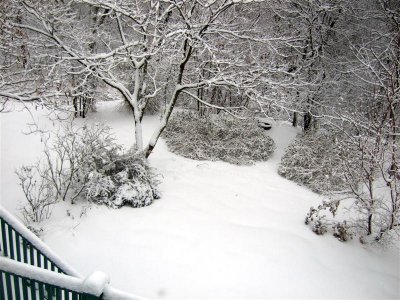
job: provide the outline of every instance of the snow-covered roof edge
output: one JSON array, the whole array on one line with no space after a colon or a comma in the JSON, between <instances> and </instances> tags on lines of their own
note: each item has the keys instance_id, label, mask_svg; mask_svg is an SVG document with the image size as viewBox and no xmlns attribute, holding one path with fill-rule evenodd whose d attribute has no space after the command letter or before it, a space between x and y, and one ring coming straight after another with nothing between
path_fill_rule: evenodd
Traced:
<instances>
[{"instance_id":1,"label":"snow-covered roof edge","mask_svg":"<svg viewBox=\"0 0 400 300\"><path fill-rule=\"evenodd\" d=\"M36 248L40 251L49 259L53 262L63 271L69 275L77 277L82 279L82 275L77 272L76 270L66 263L56 254L42 241L34 234L19 220L0 205L0 216L11 226L22 236L26 239Z\"/></svg>"}]
</instances>

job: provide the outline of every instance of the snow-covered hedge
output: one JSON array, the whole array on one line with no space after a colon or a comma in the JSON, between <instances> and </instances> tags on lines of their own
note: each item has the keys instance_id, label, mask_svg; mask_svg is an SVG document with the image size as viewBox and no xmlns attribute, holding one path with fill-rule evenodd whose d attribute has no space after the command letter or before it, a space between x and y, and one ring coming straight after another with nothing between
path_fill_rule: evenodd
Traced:
<instances>
[{"instance_id":1,"label":"snow-covered hedge","mask_svg":"<svg viewBox=\"0 0 400 300\"><path fill-rule=\"evenodd\" d=\"M199 117L196 113L182 112L173 116L168 125L164 133L164 137L169 148L172 152L185 157L197 160L223 161L238 165L249 164L259 161L266 161L272 154L275 148L274 142L270 137L266 135L265 131L259 128L255 122L249 121L245 121L230 117L220 115L214 116Z\"/></svg>"},{"instance_id":2,"label":"snow-covered hedge","mask_svg":"<svg viewBox=\"0 0 400 300\"><path fill-rule=\"evenodd\" d=\"M330 191L339 191L348 188L346 184L345 171L351 161L349 157L352 153L344 153L342 149L337 142L335 136L323 131L318 132L312 132L299 134L295 140L287 149L282 159L278 170L279 174L286 178L308 187L312 190L318 193L322 193ZM345 164L347 161L347 167Z\"/></svg>"}]
</instances>

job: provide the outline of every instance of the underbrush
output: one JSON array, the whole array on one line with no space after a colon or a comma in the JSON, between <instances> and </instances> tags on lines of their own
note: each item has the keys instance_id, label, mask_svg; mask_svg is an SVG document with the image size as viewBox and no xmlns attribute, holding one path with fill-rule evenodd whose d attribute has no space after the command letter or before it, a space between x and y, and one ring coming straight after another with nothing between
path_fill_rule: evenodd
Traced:
<instances>
[{"instance_id":1,"label":"underbrush","mask_svg":"<svg viewBox=\"0 0 400 300\"><path fill-rule=\"evenodd\" d=\"M318 193L323 193L347 189L345 171L349 166L353 160L348 157L352 155L348 151L345 153L338 143L335 137L325 132L311 132L299 134L293 143L287 149L281 161L278 171L280 175L301 185L303 185Z\"/></svg>"},{"instance_id":2,"label":"underbrush","mask_svg":"<svg viewBox=\"0 0 400 300\"><path fill-rule=\"evenodd\" d=\"M400 235L398 226L400 217L400 191L398 183L400 179L397 172L397 167L390 164L393 158L391 148L386 146L384 138L374 139L367 135L349 136L321 131L300 134L288 148L282 159L278 172L285 177L324 195L322 203L315 207L311 207L305 218L305 222L316 234L320 235L330 232L340 241L346 241L355 237L359 238L360 242L369 244L377 242L384 244L398 241Z\"/></svg>"},{"instance_id":3,"label":"underbrush","mask_svg":"<svg viewBox=\"0 0 400 300\"><path fill-rule=\"evenodd\" d=\"M132 152L122 152L122 147L116 144L109 127L100 124L78 127L69 124L63 128L46 136L41 136L44 143L44 150L42 158L32 165L22 167L16 171L27 202L22 209L23 216L27 224L40 222L50 217L52 205L60 201L68 201L73 204L79 201L88 201L93 203L102 204L115 208L127 205L134 207L140 207L150 205L154 199L160 198L157 189L158 182L154 173L143 156Z\"/></svg>"},{"instance_id":4,"label":"underbrush","mask_svg":"<svg viewBox=\"0 0 400 300\"><path fill-rule=\"evenodd\" d=\"M215 118L211 116L201 117L195 113L181 112L172 117L163 135L171 152L187 158L198 160L223 161L239 165L248 165L255 162L268 160L273 153L275 146L274 141L265 134L264 130L258 128L255 122L243 120L226 116Z\"/></svg>"}]
</instances>

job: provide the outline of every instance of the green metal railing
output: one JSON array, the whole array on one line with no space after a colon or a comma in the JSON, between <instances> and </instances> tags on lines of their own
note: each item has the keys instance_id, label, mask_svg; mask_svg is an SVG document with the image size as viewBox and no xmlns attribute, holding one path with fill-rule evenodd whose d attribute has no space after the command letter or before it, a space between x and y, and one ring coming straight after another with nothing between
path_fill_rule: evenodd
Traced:
<instances>
[{"instance_id":1,"label":"green metal railing","mask_svg":"<svg viewBox=\"0 0 400 300\"><path fill-rule=\"evenodd\" d=\"M0 207L0 246L1 254L4 258L0 258L0 300L43 300L47 299L64 300L88 300L101 299L100 297L83 292L76 288L78 285L72 285L75 289L70 289L57 285L55 279L60 276L65 277L61 280L77 281L83 287L82 280L68 274L52 260L43 253L39 248L46 249L47 247L37 238L21 228L21 224L14 220L5 210ZM16 230L11 224L15 224L21 231ZM38 272L42 276L35 276ZM30 272L26 272L29 268L31 268Z\"/></svg>"},{"instance_id":2,"label":"green metal railing","mask_svg":"<svg viewBox=\"0 0 400 300\"><path fill-rule=\"evenodd\" d=\"M138 300L143 298L128 294L113 288L109 284L109 277L105 274L100 272L96 272L89 276L84 278L55 254L36 236L31 232L18 220L4 209L0 206L0 300L90 300L101 299L105 300L126 299Z\"/></svg>"},{"instance_id":3,"label":"green metal railing","mask_svg":"<svg viewBox=\"0 0 400 300\"><path fill-rule=\"evenodd\" d=\"M86 287L83 279L77 278L64 274L57 273L49 270L45 270L6 258L0 258L0 299L13 300L43 300L47 299L58 300L88 300L101 299L101 295L97 296L88 292L88 288Z\"/></svg>"},{"instance_id":4,"label":"green metal railing","mask_svg":"<svg viewBox=\"0 0 400 300\"><path fill-rule=\"evenodd\" d=\"M4 256L8 257L14 260L28 264L60 273L67 274L52 261L48 258L38 249L30 242L16 230L0 216L1 238L1 242L0 247Z\"/></svg>"},{"instance_id":5,"label":"green metal railing","mask_svg":"<svg viewBox=\"0 0 400 300\"><path fill-rule=\"evenodd\" d=\"M0 276L2 284L0 284L0 299L15 300L41 300L45 299L68 300L88 300L101 299L100 297L66 289L58 286L35 280L0 270Z\"/></svg>"}]
</instances>

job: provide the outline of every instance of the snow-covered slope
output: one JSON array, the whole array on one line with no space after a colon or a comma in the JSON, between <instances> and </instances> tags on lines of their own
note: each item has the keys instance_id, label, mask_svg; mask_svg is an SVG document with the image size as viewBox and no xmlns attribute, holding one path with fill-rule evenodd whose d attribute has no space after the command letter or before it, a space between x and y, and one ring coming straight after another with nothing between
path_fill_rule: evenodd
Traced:
<instances>
[{"instance_id":1,"label":"snow-covered slope","mask_svg":"<svg viewBox=\"0 0 400 300\"><path fill-rule=\"evenodd\" d=\"M275 170L285 148L298 132L286 124L275 124L269 133L277 144L277 150L271 161L251 166L240 167L220 162L200 162L179 157L169 152L164 142L160 141L150 159L151 163L162 176L161 192L162 198L149 207L135 209L127 207L117 210L94 206L59 204L54 210L52 218L45 224L45 242L84 276L97 269L110 274L112 286L147 297L187 298L399 298L400 260L398 250L390 249L365 248L357 242L340 243L330 236L315 236L304 223L304 217L310 206L319 202L319 196L279 176ZM1 114L1 204L16 213L16 201L23 198L15 182L13 168L39 154L40 144L37 138L20 134L28 115L24 113ZM90 115L89 121L106 121L115 131L119 141L129 147L133 140L133 122L129 112L115 110L113 102L101 105L98 113ZM148 117L145 121L145 137L149 137L158 120L154 117Z\"/></svg>"}]
</instances>

